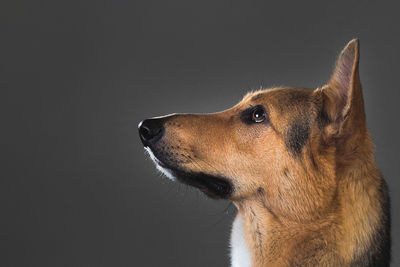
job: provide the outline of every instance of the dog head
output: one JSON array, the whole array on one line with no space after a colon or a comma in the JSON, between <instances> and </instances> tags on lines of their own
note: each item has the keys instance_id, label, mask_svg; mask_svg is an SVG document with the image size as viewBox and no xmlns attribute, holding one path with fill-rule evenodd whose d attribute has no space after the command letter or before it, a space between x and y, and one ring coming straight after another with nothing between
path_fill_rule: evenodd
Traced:
<instances>
[{"instance_id":1,"label":"dog head","mask_svg":"<svg viewBox=\"0 0 400 267\"><path fill-rule=\"evenodd\" d=\"M209 114L176 114L144 120L139 125L139 135L146 149L156 164L157 168L169 177L196 187L211 197L230 199L237 202L262 195L270 209L277 214L296 220L306 219L327 208L335 195L337 185L336 176L337 164L345 164L354 151L359 141L367 136L364 115L364 110L358 71L359 47L358 40L353 40L343 50L338 60L331 79L326 85L316 89L292 88L275 88L249 93L236 105L225 111Z\"/></svg>"}]
</instances>

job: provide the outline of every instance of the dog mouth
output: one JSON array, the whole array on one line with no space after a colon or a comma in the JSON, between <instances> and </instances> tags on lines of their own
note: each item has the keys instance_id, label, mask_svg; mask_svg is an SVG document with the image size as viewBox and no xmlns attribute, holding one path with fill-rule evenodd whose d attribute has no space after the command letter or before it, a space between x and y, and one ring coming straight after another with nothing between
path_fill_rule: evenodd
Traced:
<instances>
[{"instance_id":1,"label":"dog mouth","mask_svg":"<svg viewBox=\"0 0 400 267\"><path fill-rule=\"evenodd\" d=\"M157 169L162 173L173 181L177 180L183 183L197 188L205 194L210 197L214 199L225 199L229 198L232 194L233 190L233 186L229 179L222 177L208 174L201 172L195 172L186 170L180 167L173 166L159 158L155 156L151 149L146 147L146 151L148 152L150 157L155 164Z\"/></svg>"}]
</instances>

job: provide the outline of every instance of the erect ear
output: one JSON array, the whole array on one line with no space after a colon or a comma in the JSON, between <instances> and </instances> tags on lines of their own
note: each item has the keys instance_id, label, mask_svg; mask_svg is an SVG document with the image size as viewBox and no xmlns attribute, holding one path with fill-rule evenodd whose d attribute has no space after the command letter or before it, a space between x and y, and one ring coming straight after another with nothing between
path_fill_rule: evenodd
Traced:
<instances>
[{"instance_id":1,"label":"erect ear","mask_svg":"<svg viewBox=\"0 0 400 267\"><path fill-rule=\"evenodd\" d=\"M365 121L363 100L359 75L359 43L358 39L353 39L346 46L341 53L338 59L329 83L321 89L324 99L323 103L323 108L333 126L334 127L330 130L341 131L346 121L351 120L360 120L361 123Z\"/></svg>"}]
</instances>

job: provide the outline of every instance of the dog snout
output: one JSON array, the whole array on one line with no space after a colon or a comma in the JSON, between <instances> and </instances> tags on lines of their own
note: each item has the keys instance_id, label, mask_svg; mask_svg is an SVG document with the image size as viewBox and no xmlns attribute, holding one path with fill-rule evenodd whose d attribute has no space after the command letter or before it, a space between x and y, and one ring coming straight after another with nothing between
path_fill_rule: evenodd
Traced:
<instances>
[{"instance_id":1,"label":"dog snout","mask_svg":"<svg viewBox=\"0 0 400 267\"><path fill-rule=\"evenodd\" d=\"M139 134L141 140L144 146L148 146L155 143L156 142L163 136L164 132L164 124L162 119L147 119L142 121L141 121L138 126Z\"/></svg>"}]
</instances>

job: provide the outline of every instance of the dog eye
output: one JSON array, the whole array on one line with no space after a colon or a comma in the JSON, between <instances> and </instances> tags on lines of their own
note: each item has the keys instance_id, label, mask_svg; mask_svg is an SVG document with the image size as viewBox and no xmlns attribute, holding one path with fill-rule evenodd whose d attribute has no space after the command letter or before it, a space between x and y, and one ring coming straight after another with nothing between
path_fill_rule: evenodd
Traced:
<instances>
[{"instance_id":1,"label":"dog eye","mask_svg":"<svg viewBox=\"0 0 400 267\"><path fill-rule=\"evenodd\" d=\"M251 116L251 120L256 123L260 123L264 121L265 121L266 117L266 113L264 109L261 107L257 107L252 111Z\"/></svg>"},{"instance_id":2,"label":"dog eye","mask_svg":"<svg viewBox=\"0 0 400 267\"><path fill-rule=\"evenodd\" d=\"M266 121L267 123L269 120L268 115L266 111L262 105L258 105L256 106L252 106L240 112L240 118L243 123L250 125L256 123L262 123Z\"/></svg>"}]
</instances>

